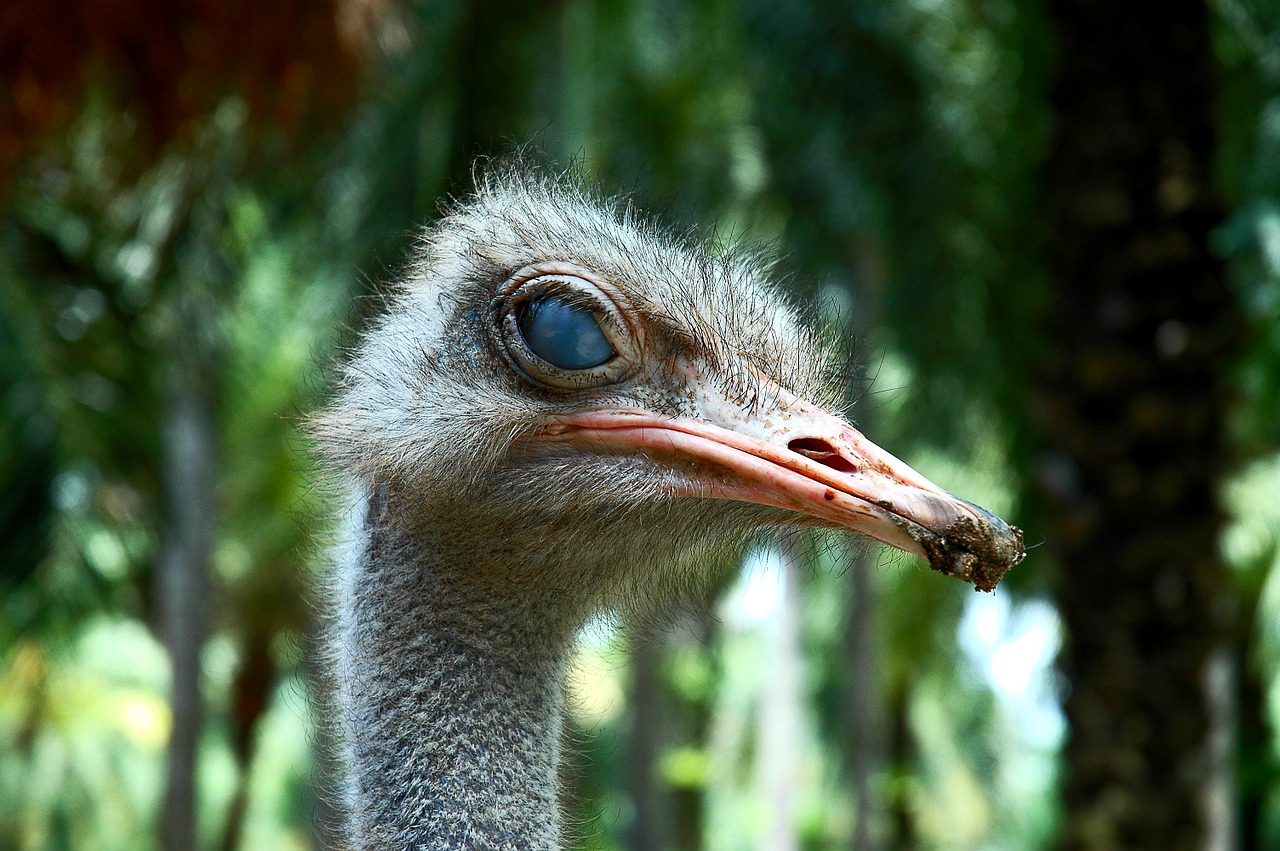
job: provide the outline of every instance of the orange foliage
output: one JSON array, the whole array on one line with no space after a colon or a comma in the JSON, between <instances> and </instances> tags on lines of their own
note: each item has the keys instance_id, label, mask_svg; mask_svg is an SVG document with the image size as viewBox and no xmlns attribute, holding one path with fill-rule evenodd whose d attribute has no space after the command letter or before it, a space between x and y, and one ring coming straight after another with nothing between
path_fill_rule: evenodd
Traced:
<instances>
[{"instance_id":1,"label":"orange foliage","mask_svg":"<svg viewBox=\"0 0 1280 851\"><path fill-rule=\"evenodd\" d=\"M32 144L69 126L90 87L101 88L121 110L127 110L138 122L134 153L144 162L169 140L182 137L223 98L236 93L248 103L250 127L272 125L294 140L342 115L357 91L364 33L352 31L351 21L372 22L369 17L338 6L363 5L360 0L17 0L0 2L0 187Z\"/></svg>"}]
</instances>

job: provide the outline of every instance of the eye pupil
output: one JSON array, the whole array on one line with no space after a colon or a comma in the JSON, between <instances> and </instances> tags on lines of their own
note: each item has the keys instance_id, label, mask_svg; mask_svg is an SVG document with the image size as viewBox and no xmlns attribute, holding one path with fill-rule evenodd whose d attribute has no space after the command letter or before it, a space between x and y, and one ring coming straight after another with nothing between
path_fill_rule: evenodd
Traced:
<instances>
[{"instance_id":1,"label":"eye pupil","mask_svg":"<svg viewBox=\"0 0 1280 851\"><path fill-rule=\"evenodd\" d=\"M602 331L594 314L588 309L572 304L559 296L547 296L527 303L521 307L517 318L520 330L530 350L543 360L561 369L572 370L588 369L603 364L615 355L614 349Z\"/></svg>"}]
</instances>

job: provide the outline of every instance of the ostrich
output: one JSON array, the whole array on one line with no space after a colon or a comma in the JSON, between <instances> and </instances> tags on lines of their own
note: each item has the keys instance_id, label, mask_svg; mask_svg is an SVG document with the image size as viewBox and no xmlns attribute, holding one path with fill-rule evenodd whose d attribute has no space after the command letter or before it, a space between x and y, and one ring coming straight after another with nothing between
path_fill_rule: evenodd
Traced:
<instances>
[{"instance_id":1,"label":"ostrich","mask_svg":"<svg viewBox=\"0 0 1280 851\"><path fill-rule=\"evenodd\" d=\"M932 567L989 591L1024 554L1020 530L945 492L872 443L833 411L840 394L820 341L771 285L760 257L708 250L559 177L509 164L479 175L476 192L421 235L403 278L354 352L314 430L322 456L344 496L333 583L328 664L342 845L359 849L555 849L562 839L557 784L565 662L577 631L602 608L655 618L705 593L763 529L791 525L852 529L928 560Z\"/></svg>"}]
</instances>

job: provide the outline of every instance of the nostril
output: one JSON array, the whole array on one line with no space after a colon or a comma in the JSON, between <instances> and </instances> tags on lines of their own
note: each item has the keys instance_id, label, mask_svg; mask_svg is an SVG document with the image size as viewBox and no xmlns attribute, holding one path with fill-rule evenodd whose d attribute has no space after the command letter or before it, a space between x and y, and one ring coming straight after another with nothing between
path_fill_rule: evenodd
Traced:
<instances>
[{"instance_id":1,"label":"nostril","mask_svg":"<svg viewBox=\"0 0 1280 851\"><path fill-rule=\"evenodd\" d=\"M788 448L795 452L811 457L815 455L824 455L835 454L834 448L824 440L816 438L799 438L789 442Z\"/></svg>"},{"instance_id":2,"label":"nostril","mask_svg":"<svg viewBox=\"0 0 1280 851\"><path fill-rule=\"evenodd\" d=\"M835 448L824 440L817 438L799 438L788 442L788 448L795 452L824 465L845 473L856 473L858 468L849 460L837 452Z\"/></svg>"}]
</instances>

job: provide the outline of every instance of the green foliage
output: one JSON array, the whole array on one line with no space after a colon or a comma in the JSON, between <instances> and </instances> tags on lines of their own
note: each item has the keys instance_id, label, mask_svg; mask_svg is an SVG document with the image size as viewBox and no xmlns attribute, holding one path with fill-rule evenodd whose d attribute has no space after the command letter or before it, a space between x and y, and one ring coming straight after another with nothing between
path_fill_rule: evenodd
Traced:
<instances>
[{"instance_id":1,"label":"green foliage","mask_svg":"<svg viewBox=\"0 0 1280 851\"><path fill-rule=\"evenodd\" d=\"M163 750L167 736L168 708L162 695L168 666L162 650L135 619L100 616L61 636L59 642L27 640L7 645L0 688L0 834L7 848L83 848L126 849L146 846L161 781Z\"/></svg>"}]
</instances>

